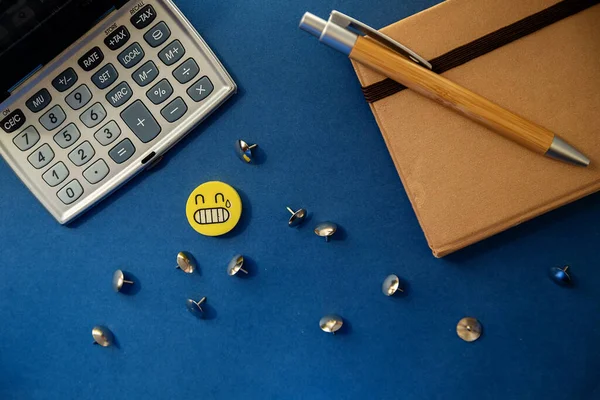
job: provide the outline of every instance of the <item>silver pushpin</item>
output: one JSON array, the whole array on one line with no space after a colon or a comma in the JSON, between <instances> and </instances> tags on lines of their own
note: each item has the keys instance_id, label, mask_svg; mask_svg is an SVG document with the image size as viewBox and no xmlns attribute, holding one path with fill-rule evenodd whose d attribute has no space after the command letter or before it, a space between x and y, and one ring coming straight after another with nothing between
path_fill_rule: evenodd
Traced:
<instances>
[{"instance_id":1,"label":"silver pushpin","mask_svg":"<svg viewBox=\"0 0 600 400\"><path fill-rule=\"evenodd\" d=\"M286 207L288 211L292 214L288 222L289 227L295 227L300 225L304 220L307 214L307 210L302 208L296 211L293 211L290 207Z\"/></svg>"},{"instance_id":2,"label":"silver pushpin","mask_svg":"<svg viewBox=\"0 0 600 400\"><path fill-rule=\"evenodd\" d=\"M233 276L237 274L239 272L243 272L244 274L248 274L248 272L242 268L244 263L244 257L241 255L237 255L233 257L233 258L229 263L227 268L227 272L229 276Z\"/></svg>"},{"instance_id":3,"label":"silver pushpin","mask_svg":"<svg viewBox=\"0 0 600 400\"><path fill-rule=\"evenodd\" d=\"M193 256L189 252L182 251L177 254L177 264L176 268L180 269L184 272L188 274L193 273L197 266L197 264Z\"/></svg>"},{"instance_id":4,"label":"silver pushpin","mask_svg":"<svg viewBox=\"0 0 600 400\"><path fill-rule=\"evenodd\" d=\"M343 321L342 317L334 314L330 314L325 316L321 318L319 324L322 331L329 333L335 334L339 330L340 330L343 325Z\"/></svg>"},{"instance_id":5,"label":"silver pushpin","mask_svg":"<svg viewBox=\"0 0 600 400\"><path fill-rule=\"evenodd\" d=\"M92 330L92 336L94 340L94 344L99 346L106 347L111 346L114 342L114 336L111 331L107 328L102 326L95 326Z\"/></svg>"},{"instance_id":6,"label":"silver pushpin","mask_svg":"<svg viewBox=\"0 0 600 400\"><path fill-rule=\"evenodd\" d=\"M382 291L384 295L389 296L393 296L397 292L404 292L403 288L401 287L401 283L399 278L396 274L392 274L387 276L382 285Z\"/></svg>"},{"instance_id":7,"label":"silver pushpin","mask_svg":"<svg viewBox=\"0 0 600 400\"><path fill-rule=\"evenodd\" d=\"M324 222L317 225L314 230L315 234L321 237L325 237L326 242L329 242L331 236L335 234L338 228L336 224L328 221L329 222Z\"/></svg>"},{"instance_id":8,"label":"silver pushpin","mask_svg":"<svg viewBox=\"0 0 600 400\"><path fill-rule=\"evenodd\" d=\"M203 318L204 316L204 311L200 305L206 301L206 297L202 297L199 301L196 301L192 299L187 299L186 304L188 311L194 315L199 318Z\"/></svg>"},{"instance_id":9,"label":"silver pushpin","mask_svg":"<svg viewBox=\"0 0 600 400\"><path fill-rule=\"evenodd\" d=\"M119 269L114 272L113 276L112 285L115 292L120 292L124 286L125 285L133 285L134 283L133 281L127 280L126 281L125 276L122 270Z\"/></svg>"},{"instance_id":10,"label":"silver pushpin","mask_svg":"<svg viewBox=\"0 0 600 400\"><path fill-rule=\"evenodd\" d=\"M239 158L243 161L247 163L253 163L253 151L251 151L259 145L255 144L250 145L241 139L236 141L236 152Z\"/></svg>"}]
</instances>

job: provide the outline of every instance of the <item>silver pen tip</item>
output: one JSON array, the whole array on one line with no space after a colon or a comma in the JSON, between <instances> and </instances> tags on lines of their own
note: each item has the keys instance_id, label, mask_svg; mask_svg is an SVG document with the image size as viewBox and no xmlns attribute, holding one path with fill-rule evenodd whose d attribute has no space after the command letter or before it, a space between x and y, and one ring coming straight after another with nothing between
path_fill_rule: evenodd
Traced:
<instances>
[{"instance_id":1,"label":"silver pen tip","mask_svg":"<svg viewBox=\"0 0 600 400\"><path fill-rule=\"evenodd\" d=\"M550 147L545 154L547 156L559 160L571 163L577 165L587 167L590 163L589 158L567 143L559 137L556 134Z\"/></svg>"},{"instance_id":2,"label":"silver pen tip","mask_svg":"<svg viewBox=\"0 0 600 400\"><path fill-rule=\"evenodd\" d=\"M311 13L307 12L303 16L299 24L299 28L305 31L318 38L320 38L322 33L325 28L327 22L319 17Z\"/></svg>"}]
</instances>

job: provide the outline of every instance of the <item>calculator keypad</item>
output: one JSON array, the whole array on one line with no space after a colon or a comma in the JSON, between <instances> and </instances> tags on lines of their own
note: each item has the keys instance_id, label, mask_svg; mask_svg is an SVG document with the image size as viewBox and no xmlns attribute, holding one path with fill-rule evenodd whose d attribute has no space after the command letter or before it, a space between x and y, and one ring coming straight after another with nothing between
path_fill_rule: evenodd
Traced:
<instances>
[{"instance_id":1,"label":"calculator keypad","mask_svg":"<svg viewBox=\"0 0 600 400\"><path fill-rule=\"evenodd\" d=\"M96 184L102 180L107 176L110 171L109 167L103 159L100 159L95 162L83 172L84 178L91 184Z\"/></svg>"},{"instance_id":2,"label":"calculator keypad","mask_svg":"<svg viewBox=\"0 0 600 400\"><path fill-rule=\"evenodd\" d=\"M121 82L121 83L111 90L106 96L106 100L115 108L119 107L127 102L131 97L133 93L129 85L125 82Z\"/></svg>"},{"instance_id":3,"label":"calculator keypad","mask_svg":"<svg viewBox=\"0 0 600 400\"><path fill-rule=\"evenodd\" d=\"M49 131L53 130L63 123L66 119L66 115L63 109L58 104L49 109L46 113L40 117L39 121L44 128Z\"/></svg>"},{"instance_id":4,"label":"calculator keypad","mask_svg":"<svg viewBox=\"0 0 600 400\"><path fill-rule=\"evenodd\" d=\"M36 113L42 110L50 104L52 100L51 96L47 89L43 88L27 100L26 105L32 112Z\"/></svg>"},{"instance_id":5,"label":"calculator keypad","mask_svg":"<svg viewBox=\"0 0 600 400\"><path fill-rule=\"evenodd\" d=\"M185 50L179 40L175 40L159 52L159 57L164 64L168 66L172 65L181 59L185 55Z\"/></svg>"},{"instance_id":6,"label":"calculator keypad","mask_svg":"<svg viewBox=\"0 0 600 400\"><path fill-rule=\"evenodd\" d=\"M161 114L169 123L173 123L179 119L185 114L187 110L187 106L181 97L178 97L171 102L161 110Z\"/></svg>"},{"instance_id":7,"label":"calculator keypad","mask_svg":"<svg viewBox=\"0 0 600 400\"><path fill-rule=\"evenodd\" d=\"M69 147L77 141L81 136L80 132L74 123L70 123L63 128L56 134L55 134L53 138L56 143L63 149L65 149Z\"/></svg>"},{"instance_id":8,"label":"calculator keypad","mask_svg":"<svg viewBox=\"0 0 600 400\"><path fill-rule=\"evenodd\" d=\"M137 42L132 44L128 47L122 52L117 57L122 66L128 69L133 67L141 61L145 54L141 46Z\"/></svg>"},{"instance_id":9,"label":"calculator keypad","mask_svg":"<svg viewBox=\"0 0 600 400\"><path fill-rule=\"evenodd\" d=\"M28 160L33 167L37 169L41 169L47 165L53 160L55 155L52 149L48 144L44 144L39 148L32 153L28 158Z\"/></svg>"},{"instance_id":10,"label":"calculator keypad","mask_svg":"<svg viewBox=\"0 0 600 400\"><path fill-rule=\"evenodd\" d=\"M120 135L121 131L117 123L113 120L108 123L99 129L94 135L95 138L101 145L106 146L114 142Z\"/></svg>"},{"instance_id":11,"label":"calculator keypad","mask_svg":"<svg viewBox=\"0 0 600 400\"><path fill-rule=\"evenodd\" d=\"M96 103L89 108L80 115L80 119L88 128L92 128L102 122L105 118L107 114L105 109L100 103Z\"/></svg>"},{"instance_id":12,"label":"calculator keypad","mask_svg":"<svg viewBox=\"0 0 600 400\"><path fill-rule=\"evenodd\" d=\"M148 90L146 94L148 98L152 103L156 105L160 104L165 101L170 97L173 92L173 89L169 82L165 79L160 81L149 90Z\"/></svg>"},{"instance_id":13,"label":"calculator keypad","mask_svg":"<svg viewBox=\"0 0 600 400\"><path fill-rule=\"evenodd\" d=\"M77 200L84 192L83 188L78 180L73 180L70 182L57 193L58 198L65 204L67 205L71 204Z\"/></svg>"},{"instance_id":14,"label":"calculator keypad","mask_svg":"<svg viewBox=\"0 0 600 400\"><path fill-rule=\"evenodd\" d=\"M52 86L59 92L63 92L71 88L77 81L78 77L76 73L73 68L68 68L56 77L52 82Z\"/></svg>"},{"instance_id":15,"label":"calculator keypad","mask_svg":"<svg viewBox=\"0 0 600 400\"><path fill-rule=\"evenodd\" d=\"M34 126L29 126L13 138L13 142L21 151L25 151L30 149L38 143L40 139L40 136L37 130Z\"/></svg>"},{"instance_id":16,"label":"calculator keypad","mask_svg":"<svg viewBox=\"0 0 600 400\"><path fill-rule=\"evenodd\" d=\"M69 159L77 166L81 166L85 164L91 160L95 154L95 152L91 144L87 141L85 141L72 151L68 155Z\"/></svg>"},{"instance_id":17,"label":"calculator keypad","mask_svg":"<svg viewBox=\"0 0 600 400\"><path fill-rule=\"evenodd\" d=\"M184 62L178 67L172 73L179 83L185 84L194 78L199 72L199 67L195 61L191 58L190 58Z\"/></svg>"},{"instance_id":18,"label":"calculator keypad","mask_svg":"<svg viewBox=\"0 0 600 400\"><path fill-rule=\"evenodd\" d=\"M119 75L112 63L109 63L103 67L94 74L91 79L94 84L100 89L104 89L108 87L115 82Z\"/></svg>"},{"instance_id":19,"label":"calculator keypad","mask_svg":"<svg viewBox=\"0 0 600 400\"><path fill-rule=\"evenodd\" d=\"M54 187L61 183L69 176L69 172L67 168L63 162L59 162L56 164L43 174L42 176L44 180L49 186Z\"/></svg>"},{"instance_id":20,"label":"calculator keypad","mask_svg":"<svg viewBox=\"0 0 600 400\"><path fill-rule=\"evenodd\" d=\"M171 33L168 27L164 22L160 22L160 23L156 25L143 35L145 40L151 47L157 47L162 44L170 37Z\"/></svg>"},{"instance_id":21,"label":"calculator keypad","mask_svg":"<svg viewBox=\"0 0 600 400\"><path fill-rule=\"evenodd\" d=\"M117 17L98 31L98 35L81 41L85 46L75 45L71 58L60 56L58 67L49 62L46 80L15 102L0 121L0 128L8 134L0 138L0 152L5 156L8 142L8 156L17 164L22 161L24 179L36 187L35 194L62 223L88 207L73 208L75 203L86 201L86 196L98 193L104 195L141 169L132 166L151 154L161 153L233 93L235 86L205 43L197 38L197 33L180 23L180 17L173 4L162 0L149 0L137 10L116 10ZM190 106L209 97L217 86L220 92L207 108ZM195 118L183 132L177 128L193 110Z\"/></svg>"},{"instance_id":22,"label":"calculator keypad","mask_svg":"<svg viewBox=\"0 0 600 400\"><path fill-rule=\"evenodd\" d=\"M82 84L65 98L66 103L74 110L77 110L85 106L92 99L92 95L88 87L84 84Z\"/></svg>"},{"instance_id":23,"label":"calculator keypad","mask_svg":"<svg viewBox=\"0 0 600 400\"><path fill-rule=\"evenodd\" d=\"M160 133L161 128L145 105L140 100L136 100L121 113L121 117L134 134L144 143L150 142L153 139Z\"/></svg>"},{"instance_id":24,"label":"calculator keypad","mask_svg":"<svg viewBox=\"0 0 600 400\"><path fill-rule=\"evenodd\" d=\"M147 61L138 69L132 74L132 77L137 84L142 87L147 85L153 81L157 77L159 73L158 69L153 61Z\"/></svg>"}]
</instances>

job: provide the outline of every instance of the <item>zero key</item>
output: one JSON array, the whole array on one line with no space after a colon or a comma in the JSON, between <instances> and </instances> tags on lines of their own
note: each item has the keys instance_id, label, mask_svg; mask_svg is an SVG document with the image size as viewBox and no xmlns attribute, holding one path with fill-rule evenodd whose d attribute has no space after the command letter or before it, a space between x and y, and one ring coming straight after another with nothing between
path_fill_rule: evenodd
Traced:
<instances>
[{"instance_id":1,"label":"zero key","mask_svg":"<svg viewBox=\"0 0 600 400\"><path fill-rule=\"evenodd\" d=\"M11 133L20 128L25 122L25 117L23 113L20 109L16 109L3 119L0 123L3 130L7 133Z\"/></svg>"}]
</instances>

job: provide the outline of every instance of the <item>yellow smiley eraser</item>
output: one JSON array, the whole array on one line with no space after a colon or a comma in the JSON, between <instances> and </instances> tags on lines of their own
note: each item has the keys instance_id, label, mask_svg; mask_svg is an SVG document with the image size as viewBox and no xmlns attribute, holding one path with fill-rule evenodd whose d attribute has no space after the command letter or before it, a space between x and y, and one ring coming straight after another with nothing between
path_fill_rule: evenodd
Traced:
<instances>
[{"instance_id":1,"label":"yellow smiley eraser","mask_svg":"<svg viewBox=\"0 0 600 400\"><path fill-rule=\"evenodd\" d=\"M191 227L199 233L206 236L220 236L230 231L236 226L240 219L242 211L242 202L240 196L234 188L225 183L217 181L211 181L202 184L193 190L188 199L186 205L186 216Z\"/></svg>"}]
</instances>

